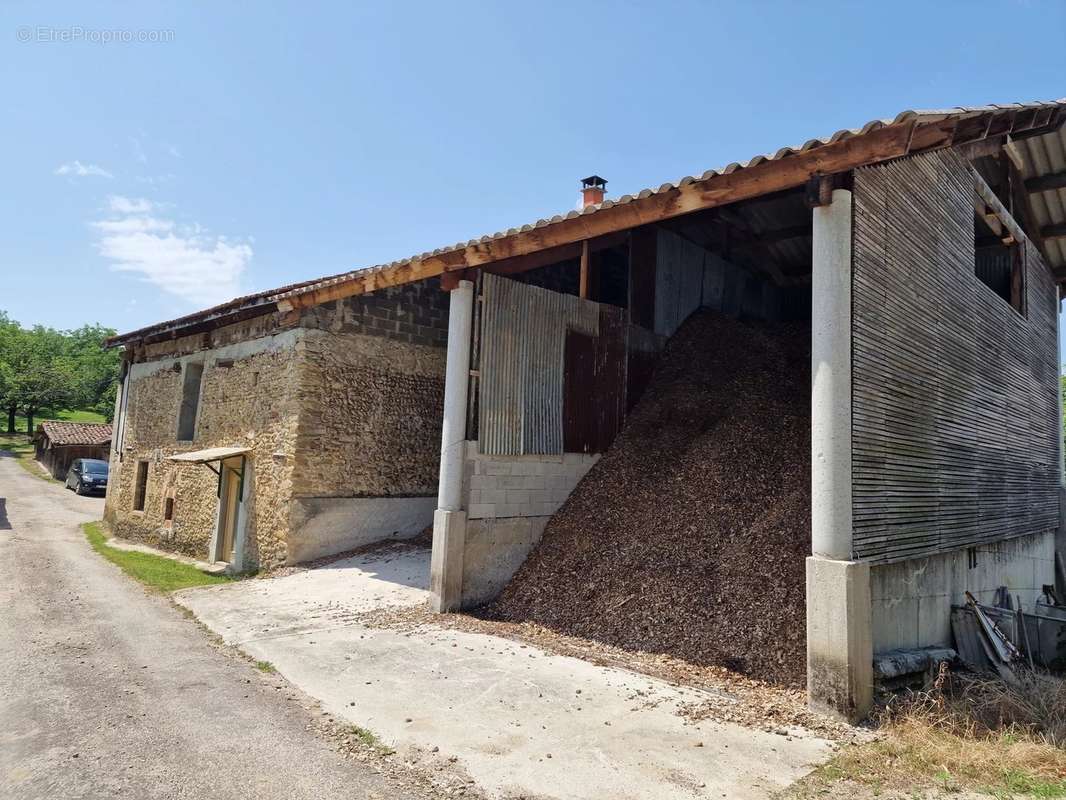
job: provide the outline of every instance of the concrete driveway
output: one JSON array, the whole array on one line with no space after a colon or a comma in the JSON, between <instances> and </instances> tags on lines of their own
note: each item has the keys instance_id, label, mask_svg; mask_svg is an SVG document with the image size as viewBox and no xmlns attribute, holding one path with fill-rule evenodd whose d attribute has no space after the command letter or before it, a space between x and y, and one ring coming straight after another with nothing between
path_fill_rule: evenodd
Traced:
<instances>
[{"instance_id":1,"label":"concrete driveway","mask_svg":"<svg viewBox=\"0 0 1066 800\"><path fill-rule=\"evenodd\" d=\"M225 639L257 659L269 660L288 678L331 711L369 729L414 760L430 753L456 761L489 796L584 799L716 797L762 798L800 777L829 755L829 743L803 731L790 738L729 724L686 722L677 712L681 704L700 700L700 692L622 670L601 667L494 636L426 625L389 628L367 616L377 609L411 607L425 602L430 550L398 545L291 576L181 591L175 598Z\"/></svg>"},{"instance_id":2,"label":"concrete driveway","mask_svg":"<svg viewBox=\"0 0 1066 800\"><path fill-rule=\"evenodd\" d=\"M316 716L299 702L284 698L290 687L211 643L202 630L162 596L150 594L92 551L77 525L102 516L103 499L79 496L29 475L0 450L0 797L13 800L35 798L222 798L235 800L308 798L410 798L430 795L412 791L345 757L314 732Z\"/></svg>"}]
</instances>

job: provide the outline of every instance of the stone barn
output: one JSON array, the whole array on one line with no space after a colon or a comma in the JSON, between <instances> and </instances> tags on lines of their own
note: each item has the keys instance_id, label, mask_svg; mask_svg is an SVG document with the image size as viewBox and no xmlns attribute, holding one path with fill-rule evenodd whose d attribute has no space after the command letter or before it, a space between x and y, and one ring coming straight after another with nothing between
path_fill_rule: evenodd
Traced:
<instances>
[{"instance_id":1,"label":"stone barn","mask_svg":"<svg viewBox=\"0 0 1066 800\"><path fill-rule=\"evenodd\" d=\"M435 278L291 311L280 311L270 292L245 297L193 315L114 337L108 345L124 347L123 371L118 396L105 519L115 534L244 571L315 559L386 538L415 536L431 524L436 492L447 326L447 298Z\"/></svg>"},{"instance_id":2,"label":"stone barn","mask_svg":"<svg viewBox=\"0 0 1066 800\"><path fill-rule=\"evenodd\" d=\"M1066 99L1053 102L909 112L614 200L600 175L585 179L579 209L400 261L267 292L117 338L127 354L114 447L107 519L121 533L241 566L292 562L433 523L431 591L440 612L492 603L496 613L619 645L712 662L770 679L806 682L812 706L856 719L870 707L874 652L950 644L949 611L966 590L987 599L1002 585L1029 604L1055 576L1061 554L1062 438L1058 343L1059 285L1066 277Z\"/></svg>"},{"instance_id":3,"label":"stone barn","mask_svg":"<svg viewBox=\"0 0 1066 800\"><path fill-rule=\"evenodd\" d=\"M274 298L285 314L435 277L451 295L438 499L434 522L431 586L442 612L497 601L500 612L637 649L681 652L772 678L774 672L806 680L812 705L855 719L870 707L874 652L950 644L949 611L967 589L983 599L1004 585L1026 605L1054 580L1063 476L1058 343L1059 283L1066 277L1066 101L901 113L896 117L611 200L599 175L585 179L583 205L575 211L390 264L294 288ZM741 633L721 623L738 616L750 622Z\"/></svg>"},{"instance_id":4,"label":"stone barn","mask_svg":"<svg viewBox=\"0 0 1066 800\"><path fill-rule=\"evenodd\" d=\"M62 480L66 478L69 467L75 459L84 458L108 460L112 436L112 428L111 424L77 423L50 420L38 424L35 434L35 459L46 467L53 477Z\"/></svg>"}]
</instances>

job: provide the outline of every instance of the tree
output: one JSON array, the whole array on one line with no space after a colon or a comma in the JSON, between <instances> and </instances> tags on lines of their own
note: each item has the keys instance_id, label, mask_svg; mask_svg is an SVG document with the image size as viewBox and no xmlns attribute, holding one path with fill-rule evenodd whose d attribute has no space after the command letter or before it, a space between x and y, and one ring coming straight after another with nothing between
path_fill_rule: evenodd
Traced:
<instances>
[{"instance_id":1,"label":"tree","mask_svg":"<svg viewBox=\"0 0 1066 800\"><path fill-rule=\"evenodd\" d=\"M22 413L27 417L27 432L32 434L34 418L43 408L59 409L65 407L99 410L107 419L111 419L121 356L117 350L103 350L102 343L114 330L97 325L85 325L72 331L60 331L42 326L26 330L0 311L0 408L7 413L7 431L14 434L16 414Z\"/></svg>"},{"instance_id":2,"label":"tree","mask_svg":"<svg viewBox=\"0 0 1066 800\"><path fill-rule=\"evenodd\" d=\"M4 354L6 363L5 398L4 402L8 415L8 433L14 433L14 412L21 413L27 417L27 434L33 434L33 418L39 410L46 407L63 407L71 396L70 389L71 375L60 360L63 350L63 336L56 331L38 326L31 330L20 329L9 333Z\"/></svg>"}]
</instances>

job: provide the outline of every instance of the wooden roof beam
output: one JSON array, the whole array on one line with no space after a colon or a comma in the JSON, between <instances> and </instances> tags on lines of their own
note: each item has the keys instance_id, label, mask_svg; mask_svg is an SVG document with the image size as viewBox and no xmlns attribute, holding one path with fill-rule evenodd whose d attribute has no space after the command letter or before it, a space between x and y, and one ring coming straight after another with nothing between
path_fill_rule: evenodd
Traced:
<instances>
[{"instance_id":1,"label":"wooden roof beam","mask_svg":"<svg viewBox=\"0 0 1066 800\"><path fill-rule=\"evenodd\" d=\"M1066 171L1043 176L1035 177L1025 180L1025 190L1031 193L1047 191L1066 188Z\"/></svg>"}]
</instances>

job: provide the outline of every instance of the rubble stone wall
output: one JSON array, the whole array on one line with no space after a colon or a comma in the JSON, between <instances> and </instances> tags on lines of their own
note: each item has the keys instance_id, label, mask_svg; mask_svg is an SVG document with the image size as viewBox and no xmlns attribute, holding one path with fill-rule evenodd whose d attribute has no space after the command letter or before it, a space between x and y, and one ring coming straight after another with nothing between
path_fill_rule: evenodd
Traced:
<instances>
[{"instance_id":1,"label":"rubble stone wall","mask_svg":"<svg viewBox=\"0 0 1066 800\"><path fill-rule=\"evenodd\" d=\"M202 559L210 557L209 548L214 531L218 501L216 474L204 465L169 462L170 455L211 447L248 446L252 463L252 514L246 527L244 565L268 567L285 562L297 422L295 382L303 331L293 329L249 340L240 339L258 332L255 324L224 328L211 337L191 336L164 345L151 345L131 367L127 384L129 393L121 455L113 450L105 519L117 535ZM201 362L204 366L194 437L191 441L177 441L177 423L182 392L182 372L187 362ZM148 461L148 478L143 511L134 510L137 461ZM164 520L166 498L174 497L173 520ZM203 346L217 342L233 342L212 348Z\"/></svg>"}]
</instances>

